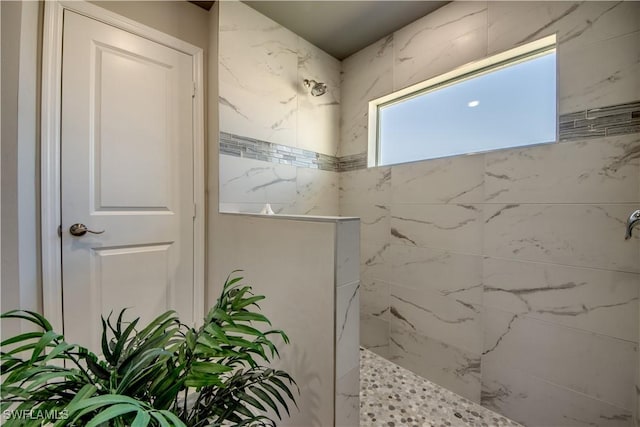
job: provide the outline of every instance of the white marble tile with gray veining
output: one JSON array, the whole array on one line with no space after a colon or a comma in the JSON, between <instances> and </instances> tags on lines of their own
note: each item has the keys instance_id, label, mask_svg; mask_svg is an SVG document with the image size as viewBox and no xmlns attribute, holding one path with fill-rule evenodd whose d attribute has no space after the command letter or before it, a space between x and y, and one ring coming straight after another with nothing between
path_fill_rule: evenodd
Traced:
<instances>
[{"instance_id":1,"label":"white marble tile with gray veining","mask_svg":"<svg viewBox=\"0 0 640 427\"><path fill-rule=\"evenodd\" d=\"M640 236L635 236L629 241L624 240L626 221L630 213L637 208L637 204L612 204L604 205L570 204L507 204L505 205L485 205L484 248L484 255L496 258L505 258L518 260L547 262L580 267L587 267L632 272L640 272Z\"/></svg>"},{"instance_id":2,"label":"white marble tile with gray veining","mask_svg":"<svg viewBox=\"0 0 640 427\"><path fill-rule=\"evenodd\" d=\"M389 358L389 321L362 313L360 315L360 345L385 358Z\"/></svg>"},{"instance_id":3,"label":"white marble tile with gray veining","mask_svg":"<svg viewBox=\"0 0 640 427\"><path fill-rule=\"evenodd\" d=\"M640 190L637 177L640 173L640 135L635 134L598 139L566 142L535 147L506 150L486 154L485 185L485 200L489 203L606 203L637 202Z\"/></svg>"},{"instance_id":4,"label":"white marble tile with gray veining","mask_svg":"<svg viewBox=\"0 0 640 427\"><path fill-rule=\"evenodd\" d=\"M360 235L362 243L379 244L384 244L389 243L390 237L389 231L390 227L390 207L385 205L375 204L357 204L345 202L340 204L340 216L360 217Z\"/></svg>"},{"instance_id":5,"label":"white marble tile with gray veining","mask_svg":"<svg viewBox=\"0 0 640 427\"><path fill-rule=\"evenodd\" d=\"M360 283L355 282L347 285L339 286L336 290L336 329L335 333L336 341L336 378L340 378L358 366L359 331L360 317L359 311L360 303L359 295Z\"/></svg>"},{"instance_id":6,"label":"white marble tile with gray veining","mask_svg":"<svg viewBox=\"0 0 640 427\"><path fill-rule=\"evenodd\" d=\"M298 101L297 146L306 149L333 156L337 154L340 135L340 74L341 66L339 61L315 46L300 37L298 43ZM313 80L327 84L327 91L324 95L316 97L311 95L309 89L303 86L303 79Z\"/></svg>"},{"instance_id":7,"label":"white marble tile with gray veining","mask_svg":"<svg viewBox=\"0 0 640 427\"><path fill-rule=\"evenodd\" d=\"M432 291L449 298L471 304L482 304L483 290L482 271L483 261L482 256L460 254L434 249L392 244L390 249L391 275L393 282L408 288L419 290L425 289Z\"/></svg>"},{"instance_id":8,"label":"white marble tile with gray veining","mask_svg":"<svg viewBox=\"0 0 640 427\"><path fill-rule=\"evenodd\" d=\"M494 309L486 308L485 313L485 327L484 350L482 356L483 367L487 364L521 370L526 373L629 411L633 408L632 392L635 379L634 374L637 362L637 343L618 339L565 327Z\"/></svg>"},{"instance_id":9,"label":"white marble tile with gray veining","mask_svg":"<svg viewBox=\"0 0 640 427\"><path fill-rule=\"evenodd\" d=\"M296 198L296 180L297 174L296 167L225 155L220 155L220 203L258 203L291 204Z\"/></svg>"},{"instance_id":10,"label":"white marble tile with gray veining","mask_svg":"<svg viewBox=\"0 0 640 427\"><path fill-rule=\"evenodd\" d=\"M341 377L336 379L336 401L335 406L336 420L335 427L359 427L359 413L360 401L359 397L360 385L360 370L359 365Z\"/></svg>"},{"instance_id":11,"label":"white marble tile with gray veining","mask_svg":"<svg viewBox=\"0 0 640 427\"><path fill-rule=\"evenodd\" d=\"M392 167L392 203L412 204L417 203L482 203L484 191L484 159L482 155L474 155L472 156L459 156L398 165Z\"/></svg>"},{"instance_id":12,"label":"white marble tile with gray veining","mask_svg":"<svg viewBox=\"0 0 640 427\"><path fill-rule=\"evenodd\" d=\"M482 405L528 426L555 426L578 427L591 426L614 427L632 427L631 412L627 410L571 390L522 371L498 364L482 362Z\"/></svg>"},{"instance_id":13,"label":"white marble tile with gray veining","mask_svg":"<svg viewBox=\"0 0 640 427\"><path fill-rule=\"evenodd\" d=\"M635 342L638 342L638 300L640 285L640 275L636 273L629 273L592 269L570 267L552 264L485 258L483 263L484 303L486 307L496 308L504 311L570 327Z\"/></svg>"},{"instance_id":14,"label":"white marble tile with gray veining","mask_svg":"<svg viewBox=\"0 0 640 427\"><path fill-rule=\"evenodd\" d=\"M294 213L304 215L313 215L336 216L339 214L338 197L339 174L335 172L306 168L297 168L296 197L294 204L291 208Z\"/></svg>"},{"instance_id":15,"label":"white marble tile with gray veining","mask_svg":"<svg viewBox=\"0 0 640 427\"><path fill-rule=\"evenodd\" d=\"M625 35L640 30L640 3L627 1L611 2L605 1L583 2L554 1L550 2L510 1L497 1L489 3L488 13L489 29L488 37L489 53L493 54L556 33L562 49L572 49L592 43Z\"/></svg>"},{"instance_id":16,"label":"white marble tile with gray veining","mask_svg":"<svg viewBox=\"0 0 640 427\"><path fill-rule=\"evenodd\" d=\"M379 318L388 320L389 312L389 284L381 280L373 278L366 278L361 281L360 294L360 312L368 315Z\"/></svg>"},{"instance_id":17,"label":"white marble tile with gray veining","mask_svg":"<svg viewBox=\"0 0 640 427\"><path fill-rule=\"evenodd\" d=\"M390 360L395 363L435 383L476 403L480 403L480 354L467 352L448 344L421 335L401 325L392 324L390 332Z\"/></svg>"},{"instance_id":18,"label":"white marble tile with gray veining","mask_svg":"<svg viewBox=\"0 0 640 427\"><path fill-rule=\"evenodd\" d=\"M261 214L265 206L265 202L242 203L226 202L219 202L219 212L224 213L238 213ZM291 207L290 204L270 203L272 210L275 214L294 214L290 211Z\"/></svg>"},{"instance_id":19,"label":"white marble tile with gray veining","mask_svg":"<svg viewBox=\"0 0 640 427\"><path fill-rule=\"evenodd\" d=\"M391 198L391 167L377 167L340 173L340 178L339 199L341 203L366 204L374 204L388 206Z\"/></svg>"},{"instance_id":20,"label":"white marble tile with gray veining","mask_svg":"<svg viewBox=\"0 0 640 427\"><path fill-rule=\"evenodd\" d=\"M395 32L394 37L394 91L446 72L477 59L485 57L487 52L487 2L479 1L477 2L452 2Z\"/></svg>"},{"instance_id":21,"label":"white marble tile with gray veining","mask_svg":"<svg viewBox=\"0 0 640 427\"><path fill-rule=\"evenodd\" d=\"M637 76L640 75L640 57L637 52L640 44L640 30L628 35L593 43L580 48L564 50L560 47L558 55L558 67L559 73L558 82L559 114L563 114L588 109L636 101L640 98L640 87Z\"/></svg>"},{"instance_id":22,"label":"white marble tile with gray veining","mask_svg":"<svg viewBox=\"0 0 640 427\"><path fill-rule=\"evenodd\" d=\"M219 60L219 84L220 130L231 133L291 146L296 146L297 79L297 67L298 59L297 50L298 36L243 3L234 1L222 3L220 9Z\"/></svg>"},{"instance_id":23,"label":"white marble tile with gray veining","mask_svg":"<svg viewBox=\"0 0 640 427\"><path fill-rule=\"evenodd\" d=\"M358 220L339 221L336 226L336 271L336 286L340 286L359 281L360 279L360 267L361 263L360 256L360 228Z\"/></svg>"},{"instance_id":24,"label":"white marble tile with gray veining","mask_svg":"<svg viewBox=\"0 0 640 427\"><path fill-rule=\"evenodd\" d=\"M470 353L479 354L482 350L482 311L481 306L468 303L459 299L451 298L429 290L417 290L398 286L392 283L390 287L390 303L389 316L392 325L399 325L419 334L459 348Z\"/></svg>"},{"instance_id":25,"label":"white marble tile with gray veining","mask_svg":"<svg viewBox=\"0 0 640 427\"><path fill-rule=\"evenodd\" d=\"M360 274L361 280L368 279L376 279L389 282L391 272L390 253L390 249L391 245L388 243L380 243L374 244L361 242L360 247Z\"/></svg>"},{"instance_id":26,"label":"white marble tile with gray veining","mask_svg":"<svg viewBox=\"0 0 640 427\"><path fill-rule=\"evenodd\" d=\"M374 43L343 60L342 65L341 104L341 139L339 149L339 157L367 152L368 124L368 102L393 91L393 36L388 36Z\"/></svg>"},{"instance_id":27,"label":"white marble tile with gray veining","mask_svg":"<svg viewBox=\"0 0 640 427\"><path fill-rule=\"evenodd\" d=\"M392 243L421 247L425 247L467 254L481 255L483 238L482 205L465 204L449 205L409 205L400 204L391 206L391 229Z\"/></svg>"}]
</instances>

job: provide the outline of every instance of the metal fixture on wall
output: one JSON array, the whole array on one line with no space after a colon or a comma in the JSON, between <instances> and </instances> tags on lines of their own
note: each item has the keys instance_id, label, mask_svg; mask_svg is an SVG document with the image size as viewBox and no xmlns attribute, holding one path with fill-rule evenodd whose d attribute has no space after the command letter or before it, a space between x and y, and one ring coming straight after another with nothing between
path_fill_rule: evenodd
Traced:
<instances>
[{"instance_id":1,"label":"metal fixture on wall","mask_svg":"<svg viewBox=\"0 0 640 427\"><path fill-rule=\"evenodd\" d=\"M306 79L302 82L306 88L310 88L310 92L312 96L320 96L326 93L327 89L327 85L325 83L319 82L314 81L316 80L310 80Z\"/></svg>"},{"instance_id":2,"label":"metal fixture on wall","mask_svg":"<svg viewBox=\"0 0 640 427\"><path fill-rule=\"evenodd\" d=\"M627 221L626 227L625 240L631 239L632 235L632 231L635 226L639 223L640 223L640 210L636 210L630 215Z\"/></svg>"}]
</instances>

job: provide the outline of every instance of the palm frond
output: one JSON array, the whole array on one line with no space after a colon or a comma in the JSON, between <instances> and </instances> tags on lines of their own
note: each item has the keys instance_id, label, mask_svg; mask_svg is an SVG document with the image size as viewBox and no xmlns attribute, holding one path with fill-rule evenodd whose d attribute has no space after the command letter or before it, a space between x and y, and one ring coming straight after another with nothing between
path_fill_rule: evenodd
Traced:
<instances>
[{"instance_id":1,"label":"palm frond","mask_svg":"<svg viewBox=\"0 0 640 427\"><path fill-rule=\"evenodd\" d=\"M47 319L35 312L14 310L1 315L2 319L26 320L36 326L37 331L20 334L2 341L0 355L2 410L40 410L49 415L65 411L66 419L44 419L58 427L70 425L103 426L159 426L164 427L187 426L218 426L231 422L239 426L275 425L269 414L274 414L279 419L290 412L290 402L296 404L293 390L298 390L294 380L285 372L262 366L280 355L271 337L289 342L287 335L279 329L263 330L261 326L271 327L271 321L257 311L264 296L253 294L251 286L243 284L243 277L229 277L225 282L221 294L197 330L181 323L175 311L165 312L138 330L140 319L126 320L126 310L121 310L114 320L111 315L102 318L101 357L78 345L67 343L62 335L54 331ZM6 426L41 425L43 420L8 419Z\"/></svg>"}]
</instances>

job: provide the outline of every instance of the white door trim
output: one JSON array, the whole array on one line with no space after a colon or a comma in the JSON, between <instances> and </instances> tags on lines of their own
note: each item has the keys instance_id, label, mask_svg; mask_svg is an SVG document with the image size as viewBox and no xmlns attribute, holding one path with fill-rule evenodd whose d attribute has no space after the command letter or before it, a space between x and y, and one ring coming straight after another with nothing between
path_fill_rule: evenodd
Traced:
<instances>
[{"instance_id":1,"label":"white door trim","mask_svg":"<svg viewBox=\"0 0 640 427\"><path fill-rule=\"evenodd\" d=\"M41 145L41 201L43 312L56 330L63 331L62 266L61 242L58 230L61 223L61 202L60 137L63 11L67 9L185 53L193 58L194 80L196 87L193 105L193 124L194 146L193 152L195 217L194 222L194 319L181 319L186 323L200 323L204 315L204 256L205 244L204 147L204 122L203 49L92 4L75 0L45 1L44 31L43 36Z\"/></svg>"}]
</instances>

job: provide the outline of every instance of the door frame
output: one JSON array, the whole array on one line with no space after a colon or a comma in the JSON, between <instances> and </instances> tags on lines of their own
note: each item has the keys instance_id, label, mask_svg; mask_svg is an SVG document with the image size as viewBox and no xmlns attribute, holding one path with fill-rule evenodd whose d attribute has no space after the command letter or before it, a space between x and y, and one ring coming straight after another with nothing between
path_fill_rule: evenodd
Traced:
<instances>
[{"instance_id":1,"label":"door frame","mask_svg":"<svg viewBox=\"0 0 640 427\"><path fill-rule=\"evenodd\" d=\"M204 119L203 49L147 26L84 1L54 0L45 2L42 68L41 130L41 224L43 312L56 330L63 331L62 264L61 213L61 101L63 13L69 10L179 51L193 57L193 78L195 86L193 101L193 167L195 215L194 224L194 272L193 319L182 319L186 323L200 324L204 316L205 210Z\"/></svg>"}]
</instances>

